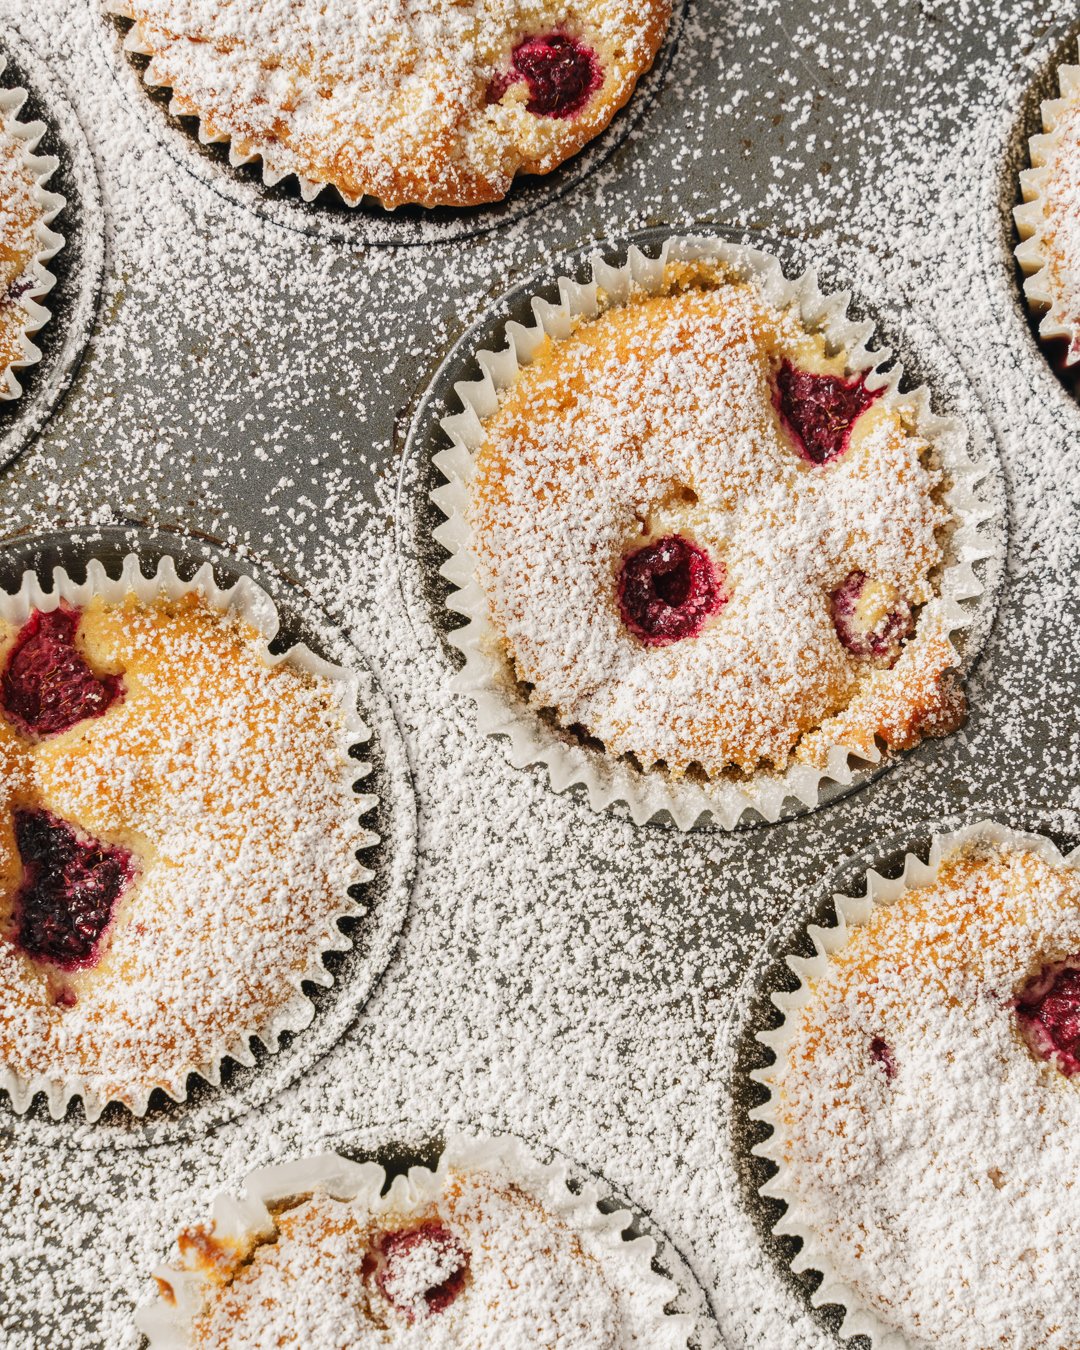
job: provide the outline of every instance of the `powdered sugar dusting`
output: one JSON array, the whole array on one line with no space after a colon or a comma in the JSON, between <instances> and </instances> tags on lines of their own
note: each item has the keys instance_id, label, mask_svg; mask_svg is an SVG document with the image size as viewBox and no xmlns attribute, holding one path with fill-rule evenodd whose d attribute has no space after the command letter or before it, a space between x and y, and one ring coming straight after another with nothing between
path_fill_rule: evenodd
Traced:
<instances>
[{"instance_id":1,"label":"powdered sugar dusting","mask_svg":"<svg viewBox=\"0 0 1080 1350\"><path fill-rule=\"evenodd\" d=\"M6 474L0 509L4 533L133 517L202 531L297 578L360 648L390 694L409 748L422 813L420 869L400 952L356 1027L304 1079L261 1108L199 1138L140 1148L103 1149L89 1127L50 1133L5 1114L0 1142L3 1339L15 1349L136 1345L131 1309L153 1290L146 1277L193 1214L258 1163L314 1150L327 1135L360 1131L366 1148L403 1134L422 1139L457 1121L527 1135L608 1176L669 1233L710 1295L731 1346L836 1347L835 1318L812 1312L722 1186L716 1167L726 1109L716 1037L740 977L772 921L838 857L971 802L1007 819L1027 804L1069 821L1080 741L1070 709L1079 672L1076 409L1042 360L1019 304L995 185L1020 96L1046 52L1046 7L1027 0L969 4L707 4L696 9L660 99L616 155L550 210L480 238L418 250L349 249L269 226L184 170L137 118L88 5L48 0L30 8L5 0L2 8L68 87L94 146L109 214L109 276L97 331L76 386L37 444ZM392 545L396 448L412 399L450 342L504 290L566 249L658 220L680 228L699 218L771 230L792 264L814 260L917 335L930 321L971 378L999 434L1009 479L1013 548L998 622L969 689L974 716L963 734L919 750L866 790L800 821L730 836L641 828L553 793L542 775L510 766L499 743L477 734L470 704L446 692L453 666L416 596L427 578L399 565Z\"/></svg>"},{"instance_id":2,"label":"powdered sugar dusting","mask_svg":"<svg viewBox=\"0 0 1080 1350\"><path fill-rule=\"evenodd\" d=\"M853 420L848 448L833 464L806 464L773 409L776 367L794 357L806 370L843 376L849 351L828 357L823 337L809 337L796 314L773 307L755 287L672 265L672 279L687 290L671 297L640 297L577 326L572 338L544 345L507 391L478 451L468 511L479 581L489 597L493 626L537 707L556 707L565 725L580 725L615 753L632 752L647 769L661 761L677 777L696 765L710 775L787 766L807 733L820 731L819 744L800 755L824 769L835 715L852 745L872 755L874 740L922 715L913 672L927 665L931 682L954 657L932 614L889 687L838 643L827 598L856 564L921 607L936 595L931 575L944 559L940 536L950 520L931 446L882 403ZM724 608L689 645L647 649L623 622L613 597L618 562L635 546L682 530L724 565L729 596ZM884 721L876 724L858 712L868 682L877 683L871 716L893 701Z\"/></svg>"},{"instance_id":3,"label":"powdered sugar dusting","mask_svg":"<svg viewBox=\"0 0 1080 1350\"><path fill-rule=\"evenodd\" d=\"M1075 950L1080 940L1077 872L1027 845L977 840L946 851L936 876L877 909L850 930L834 955L808 969L806 986L776 1037L778 1065L763 1075L773 1086L766 1117L777 1130L761 1150L782 1165L766 1193L791 1202L781 1230L811 1233L799 1264L826 1270L828 1288L850 1287L837 1301L873 1309L885 1329L899 1329L910 1343L962 1348L1011 1343L1063 1348L1075 1343L1076 1325L1059 1300L1060 1281L1072 1279L1080 1221L1066 1185L1077 1128L1078 1094L1056 1066L1033 1052L1022 1034L1016 1005L1035 971Z\"/></svg>"},{"instance_id":4,"label":"powdered sugar dusting","mask_svg":"<svg viewBox=\"0 0 1080 1350\"><path fill-rule=\"evenodd\" d=\"M650 1269L651 1240L622 1238L625 1216L601 1214L591 1185L576 1198L567 1187L561 1165L541 1166L514 1140L453 1141L436 1173L417 1168L382 1191L383 1172L369 1164L357 1171L333 1156L292 1164L291 1172L323 1178L314 1192L301 1188L280 1202L260 1200L267 1186L277 1189L274 1169L254 1174L247 1201L220 1200L218 1225L185 1231L179 1238L181 1263L158 1272L166 1296L139 1316L154 1346L167 1343L177 1330L188 1332L195 1345L241 1350L245 1346L334 1344L450 1347L487 1342L496 1327L500 1344L514 1350L533 1345L583 1347L599 1343L617 1350L684 1350L690 1319L664 1311L676 1287Z\"/></svg>"},{"instance_id":5,"label":"powdered sugar dusting","mask_svg":"<svg viewBox=\"0 0 1080 1350\"><path fill-rule=\"evenodd\" d=\"M223 615L192 590L184 596L107 603L97 595L80 610L67 609L81 657L111 685L116 700L73 721L26 724L7 716L0 725L8 819L0 853L4 876L18 876L16 853L29 866L19 813L46 812L62 827L120 846L130 859L127 884L92 960L69 965L62 976L25 940L21 891L13 890L4 901L0 977L4 990L0 1032L3 1068L30 1092L44 1086L54 1107L72 1091L84 1093L90 1116L113 1098L141 1113L155 1087L181 1098L189 1071L213 1077L225 1051L247 1058L246 1037L260 1034L274 1048L277 1028L300 1029L311 1016L300 994L301 980L314 979L320 953L348 945L335 926L339 916L362 913L346 892L366 877L355 856L372 837L358 825L349 748L356 730L346 702L349 687L267 656L263 637L247 620ZM0 625L0 647L6 660L34 619L28 626Z\"/></svg>"},{"instance_id":6,"label":"powdered sugar dusting","mask_svg":"<svg viewBox=\"0 0 1080 1350\"><path fill-rule=\"evenodd\" d=\"M261 157L267 184L296 173L307 199L332 183L351 206L368 194L390 208L403 204L466 206L502 198L517 172L545 173L584 145L627 100L659 49L671 10L666 0L631 7L613 0L545 12L544 6L507 0L486 0L481 4L419 3L396 5L373 0L333 0L317 5L302 0L251 9L215 0L117 0L106 7L135 22L125 45L148 58L147 84L171 89L174 111L199 117L206 140L228 140L234 163ZM574 38L589 58L588 74L573 76L574 94L562 107L528 38L566 44Z\"/></svg>"}]
</instances>

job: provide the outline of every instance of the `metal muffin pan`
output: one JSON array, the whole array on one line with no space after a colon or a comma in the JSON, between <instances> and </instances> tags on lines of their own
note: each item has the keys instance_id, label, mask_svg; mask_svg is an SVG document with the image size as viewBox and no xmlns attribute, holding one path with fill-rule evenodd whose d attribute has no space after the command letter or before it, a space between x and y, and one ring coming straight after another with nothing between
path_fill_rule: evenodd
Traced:
<instances>
[{"instance_id":1,"label":"metal muffin pan","mask_svg":"<svg viewBox=\"0 0 1080 1350\"><path fill-rule=\"evenodd\" d=\"M385 239L366 211L326 225L203 156L184 127L173 130L117 47L116 28L78 0L0 0L0 14L70 97L91 141L109 213L109 290L76 385L3 479L0 524L15 570L41 550L31 535L54 531L66 559L68 525L133 521L189 543L293 584L303 619L325 610L385 685L402 726L419 805L419 867L399 952L359 1020L280 1092L271 1058L238 1115L214 1116L213 1093L161 1118L149 1139L107 1120L103 1129L0 1112L0 1175L38 1191L32 1240L0 1217L0 1248L12 1258L0 1294L0 1343L12 1350L134 1350L129 1311L182 1219L260 1158L296 1148L305 1113L330 1111L332 1128L362 1130L372 1142L463 1123L512 1129L609 1178L670 1237L705 1292L731 1350L768 1344L770 1299L790 1308L790 1333L775 1350L837 1350L835 1327L784 1274L750 1184L724 1172L736 1096L724 1046L754 997L744 980L797 896L826 896L833 868L875 862L914 834L910 821L989 815L1020 825L1045 800L1071 806L1080 736L1069 709L1080 681L1080 605L1062 584L1080 562L1039 504L1049 494L1076 520L1061 457L1077 441L1080 413L1033 338L1009 252L1015 177L1010 138L1076 22L1067 6L1009 0L990 6L693 0L668 71L631 104L622 143L570 167L561 196L538 184L534 210L514 204L429 225L402 216L400 235ZM460 337L521 283L647 227L676 231L711 225L765 231L787 263L815 262L829 288L854 281L871 312L902 339L927 331L981 404L1004 460L1013 538L996 620L968 686L973 716L964 733L919 748L862 789L795 820L731 834L640 829L551 790L469 739L465 711L435 696L453 666L443 646L436 557L424 551L424 454L433 408L423 397ZM507 883L501 916L522 935L521 963L545 973L540 917L580 911L582 961L528 1026L508 1004L495 1024L464 1028L447 1060L397 1073L414 1024L429 1032L436 1012L413 1001L417 974L437 960L430 1000L460 1015L465 992L500 951L466 915L491 878ZM672 1038L658 1052L644 1033L575 1076L573 1101L540 1087L548 1023L562 1036L564 1003L587 1024L594 1000ZM980 134L964 172L983 183L981 203L937 250L924 248L900 202L909 186L928 239L953 203L928 194L927 148L944 157L975 115ZM368 556L389 557L399 476L401 567L365 576ZM1021 416L1034 389L1051 410L1033 435ZM459 847L439 819L448 801L469 826ZM527 894L513 891L505 854L534 875ZM443 764L436 744L444 734L462 747L462 767ZM681 1105L666 1114L649 1105L678 1079ZM368 504L363 522L330 503L334 492ZM976 332L951 307L960 299L991 322ZM971 269L963 294L949 271L958 249ZM621 950L628 933L651 944L638 962ZM152 253L145 239L159 240L163 265L132 274ZM338 576L350 578L349 606L334 601ZM292 345L311 354L299 371L282 349ZM136 1202L146 1223L136 1232L126 1222ZM411 686L402 673L410 661L424 673ZM252 454L273 424L272 451Z\"/></svg>"},{"instance_id":2,"label":"metal muffin pan","mask_svg":"<svg viewBox=\"0 0 1080 1350\"><path fill-rule=\"evenodd\" d=\"M78 581L85 576L86 563L96 558L115 576L128 553L139 555L144 574L152 575L160 558L171 555L182 578L187 579L205 562L210 562L221 585L248 575L275 601L280 628L270 647L277 653L302 642L325 659L344 665L359 677L358 712L372 734L369 740L353 748L352 754L371 768L357 771L356 791L378 795L378 804L361 822L378 835L378 843L363 852L363 861L376 875L355 894L369 910L363 918L342 920L340 926L353 943L351 949L323 956L335 982L328 989L306 983L305 991L317 1009L312 1024L301 1033L285 1033L275 1054L253 1041L256 1063L251 1068L226 1059L219 1088L192 1074L186 1099L178 1103L157 1090L144 1117L137 1117L117 1102L110 1103L85 1136L99 1146L137 1147L198 1138L227 1120L258 1108L311 1068L353 1024L393 957L405 919L415 870L416 810L406 751L392 709L361 656L296 585L277 573L251 565L204 538L131 524L57 531L0 542L0 587L14 591L26 571L33 571L47 588L58 566ZM35 1138L47 1149L69 1137L82 1118L82 1103L73 1100L63 1121L52 1120L40 1093L25 1114L15 1116L5 1094L0 1092L1 1130Z\"/></svg>"}]
</instances>

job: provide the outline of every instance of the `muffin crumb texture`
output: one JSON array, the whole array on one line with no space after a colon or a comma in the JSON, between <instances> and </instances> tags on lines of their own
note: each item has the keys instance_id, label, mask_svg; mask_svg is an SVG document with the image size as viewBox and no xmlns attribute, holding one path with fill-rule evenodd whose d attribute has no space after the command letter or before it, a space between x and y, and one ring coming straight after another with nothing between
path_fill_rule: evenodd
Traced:
<instances>
[{"instance_id":1,"label":"muffin crumb texture","mask_svg":"<svg viewBox=\"0 0 1080 1350\"><path fill-rule=\"evenodd\" d=\"M556 710L564 727L581 727L609 750L679 777L694 769L711 776L784 769L797 761L824 768L830 748L838 744L865 758L955 729L965 712L951 673L959 660L935 601L952 513L944 499L949 482L909 412L861 371L855 372L790 310L780 310L752 283L730 280L712 268L670 263L672 294L638 296L577 323L567 340L547 338L502 398L475 456L470 489L470 541L498 645L536 707Z\"/></svg>"}]
</instances>

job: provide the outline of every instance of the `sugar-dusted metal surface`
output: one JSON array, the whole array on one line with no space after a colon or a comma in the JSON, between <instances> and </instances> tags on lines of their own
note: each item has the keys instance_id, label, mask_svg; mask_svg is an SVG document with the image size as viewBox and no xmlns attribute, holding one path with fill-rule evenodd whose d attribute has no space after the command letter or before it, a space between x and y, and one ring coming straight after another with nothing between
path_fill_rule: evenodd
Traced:
<instances>
[{"instance_id":1,"label":"sugar-dusted metal surface","mask_svg":"<svg viewBox=\"0 0 1080 1350\"><path fill-rule=\"evenodd\" d=\"M727 1184L722 1155L736 1105L724 1039L750 1004L740 982L797 896L808 914L846 858L873 859L920 832L914 821L989 813L1011 822L1075 806L1080 724L1072 715L1080 669L1075 576L1080 568L1080 487L1074 487L1080 412L1036 346L1009 255L1014 174L1053 68L1078 26L1072 6L1020 0L965 5L937 0L692 0L669 68L635 124L560 195L517 218L514 202L482 232L417 225L407 248L374 243L383 226L293 228L210 184L201 150L161 138L117 49L115 30L82 0L0 0L0 12L68 93L94 150L110 240L104 296L85 361L37 443L2 475L0 539L105 520L161 526L251 562L309 595L379 676L402 730L419 806L419 867L400 948L364 1013L295 1084L202 1134L177 1128L139 1148L109 1149L75 1121L66 1136L0 1108L0 1342L14 1350L136 1346L129 1313L178 1226L258 1162L351 1129L371 1140L435 1137L451 1122L518 1131L608 1179L673 1242L709 1298L730 1349L836 1350L835 1321L814 1311L773 1250L749 1183ZM798 819L727 836L643 828L549 791L541 774L513 771L442 689L454 668L424 594L420 465L406 461L405 568L394 564L395 487L414 410L455 340L502 295L561 255L653 225L682 229L697 223L761 230L823 269L824 284L852 283L882 320L951 354L926 374L962 369L995 433L1004 462L1013 540L996 618L970 683L972 718L962 735L920 747L863 789ZM405 243L409 214L392 231Z\"/></svg>"}]
</instances>

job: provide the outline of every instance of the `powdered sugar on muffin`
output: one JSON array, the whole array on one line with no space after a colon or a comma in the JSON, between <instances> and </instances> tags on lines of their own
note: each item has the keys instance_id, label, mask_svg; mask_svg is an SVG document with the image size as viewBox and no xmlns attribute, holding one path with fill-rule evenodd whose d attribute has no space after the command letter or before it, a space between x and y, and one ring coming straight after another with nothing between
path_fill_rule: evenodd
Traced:
<instances>
[{"instance_id":1,"label":"powdered sugar on muffin","mask_svg":"<svg viewBox=\"0 0 1080 1350\"><path fill-rule=\"evenodd\" d=\"M432 1349L497 1345L508 1350L685 1350L691 1319L664 1312L677 1287L651 1269L652 1240L623 1240L627 1216L601 1214L591 1184L578 1197L568 1189L563 1164L540 1165L514 1140L453 1141L437 1172L414 1168L384 1192L385 1175L375 1164L354 1165L329 1154L254 1174L245 1201L218 1198L214 1227L189 1230L179 1236L180 1264L157 1272L163 1299L139 1316L152 1344L182 1344L206 1350L250 1350L266 1346L394 1346ZM322 1184L286 1195L275 1177L319 1176Z\"/></svg>"},{"instance_id":2,"label":"powdered sugar on muffin","mask_svg":"<svg viewBox=\"0 0 1080 1350\"><path fill-rule=\"evenodd\" d=\"M249 1057L248 1036L264 1033L300 999L311 1016L299 989L326 948L347 946L336 918L359 910L346 892L364 874L355 852L371 838L359 825L343 688L289 660L272 664L260 634L243 619L223 614L193 592L179 599L109 603L96 596L85 608L32 613L25 625L0 624L0 749L4 805L0 822L0 1063L24 1082L84 1085L89 1109L115 1098L141 1111L155 1086L181 1097L189 1071L211 1073L223 1050Z\"/></svg>"},{"instance_id":3,"label":"powdered sugar on muffin","mask_svg":"<svg viewBox=\"0 0 1080 1350\"><path fill-rule=\"evenodd\" d=\"M609 0L554 9L540 0L421 0L403 7L386 0L291 0L272 6L261 0L109 0L108 9L136 21L128 45L150 57L147 82L172 89L174 111L199 117L205 137L230 141L234 159L262 158L268 183L295 172L308 196L331 183L349 205L368 195L390 208L405 203L464 206L501 199L518 173L548 173L605 128L656 56L670 17L670 0L650 0L644 6Z\"/></svg>"},{"instance_id":4,"label":"powdered sugar on muffin","mask_svg":"<svg viewBox=\"0 0 1080 1350\"><path fill-rule=\"evenodd\" d=\"M947 484L932 446L866 372L847 370L845 351L829 354L823 337L807 332L794 309L776 309L753 282L729 280L713 267L672 267L672 294L638 295L592 319L578 319L568 340L547 339L487 420L470 487L470 541L498 643L535 703L648 767L661 763L676 776L696 766L709 775L783 768L799 760L822 766L834 744L871 755L878 738L895 749L952 728L963 715L963 702L948 673L958 660L933 601L952 515L944 500ZM640 599L647 587L652 566L652 608Z\"/></svg>"},{"instance_id":5,"label":"powdered sugar on muffin","mask_svg":"<svg viewBox=\"0 0 1080 1350\"><path fill-rule=\"evenodd\" d=\"M767 1116L776 1132L761 1151L782 1163L780 1176L765 1189L791 1206L784 1230L811 1233L806 1265L827 1267L826 1284L843 1286L909 1344L968 1350L1007 1345L1018 1350L1069 1350L1080 1338L1074 1302L1061 1296L1080 1276L1080 1205L1069 1182L1080 1163L1080 1086L1074 1076L1078 1001L1074 972L1080 947L1080 875L1024 839L1013 842L986 837L947 852L935 878L873 909L866 921L850 927L786 1015L776 1067L764 1073L773 1093Z\"/></svg>"}]
</instances>

